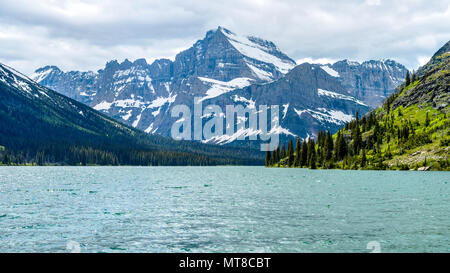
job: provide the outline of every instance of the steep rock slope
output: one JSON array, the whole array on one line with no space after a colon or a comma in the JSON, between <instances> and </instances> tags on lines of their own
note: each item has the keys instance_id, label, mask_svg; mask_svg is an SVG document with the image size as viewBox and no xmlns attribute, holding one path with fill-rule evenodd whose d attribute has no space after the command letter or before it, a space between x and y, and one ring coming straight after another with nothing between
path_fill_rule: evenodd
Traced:
<instances>
[{"instance_id":1,"label":"steep rock slope","mask_svg":"<svg viewBox=\"0 0 450 273\"><path fill-rule=\"evenodd\" d=\"M361 63L353 61L343 60L330 65L321 65L321 67L332 75L339 79L348 92L348 94L364 102L372 108L378 107L389 95L393 93L398 86L403 83L407 70L404 66L392 60L384 60L378 61L372 60Z\"/></svg>"},{"instance_id":2,"label":"steep rock slope","mask_svg":"<svg viewBox=\"0 0 450 273\"><path fill-rule=\"evenodd\" d=\"M273 133L281 134L281 139L298 136L302 138L316 137L318 130L328 130L335 131L353 118L357 110L364 115L370 108L362 102L347 94L346 90L336 78L331 76L325 71L313 65L305 63L296 67L279 80L264 84L254 84L244 88L232 91L220 98L211 99L208 103L221 106L223 110L227 104L241 105L259 110L261 105L278 105L280 110L279 117L279 126ZM218 143L228 143L237 138L240 134L249 135L251 131L242 131L230 136L221 137ZM212 143L217 139L211 139Z\"/></svg>"}]
</instances>

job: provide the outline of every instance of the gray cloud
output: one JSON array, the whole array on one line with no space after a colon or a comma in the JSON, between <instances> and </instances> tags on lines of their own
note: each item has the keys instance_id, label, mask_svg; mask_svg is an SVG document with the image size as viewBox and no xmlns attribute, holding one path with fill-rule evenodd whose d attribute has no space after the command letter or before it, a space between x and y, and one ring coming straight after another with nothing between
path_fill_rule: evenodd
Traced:
<instances>
[{"instance_id":1,"label":"gray cloud","mask_svg":"<svg viewBox=\"0 0 450 273\"><path fill-rule=\"evenodd\" d=\"M428 58L444 43L450 39L450 3L446 0L425 1L415 0L361 0L319 1L287 0L283 1L267 0L237 0L217 1L205 0L99 1L49 1L0 0L0 61L30 74L37 68L49 64L54 64L65 70L98 70L110 59L134 59L143 57L151 61L160 57L171 58L178 52L191 46L195 40L202 38L207 31L220 25L238 33L255 35L273 41L294 60L308 59L336 60L344 58L361 61L371 59L392 58L411 68L416 68Z\"/></svg>"}]
</instances>

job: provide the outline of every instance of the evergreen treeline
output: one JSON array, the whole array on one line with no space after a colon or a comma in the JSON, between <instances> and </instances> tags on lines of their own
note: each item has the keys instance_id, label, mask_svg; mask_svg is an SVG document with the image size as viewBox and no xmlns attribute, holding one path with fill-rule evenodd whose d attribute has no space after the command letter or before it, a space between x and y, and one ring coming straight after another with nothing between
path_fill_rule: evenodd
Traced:
<instances>
[{"instance_id":1,"label":"evergreen treeline","mask_svg":"<svg viewBox=\"0 0 450 273\"><path fill-rule=\"evenodd\" d=\"M262 160L257 152L243 149L218 147L211 145L205 145L194 143L187 143L183 141L175 141L156 136L146 136L136 137L141 143L130 143L130 139L113 138L106 143L99 138L91 136L78 136L82 137L91 137L87 141L73 138L73 142L59 141L52 139L46 140L32 137L28 139L14 138L5 138L0 134L0 165L114 165L169 166L194 165L202 166L215 165L259 165ZM154 139L158 140L156 145Z\"/></svg>"},{"instance_id":2,"label":"evergreen treeline","mask_svg":"<svg viewBox=\"0 0 450 273\"><path fill-rule=\"evenodd\" d=\"M213 158L200 154L195 154L172 151L160 151L108 148L102 149L97 147L85 146L47 144L41 145L37 150L30 147L24 149L16 150L3 149L0 153L0 165L97 165L129 165L152 166L168 166L197 165L201 166L245 163L249 164L252 161L244 162L237 160L221 158Z\"/></svg>"},{"instance_id":3,"label":"evergreen treeline","mask_svg":"<svg viewBox=\"0 0 450 273\"><path fill-rule=\"evenodd\" d=\"M113 165L170 166L193 165L203 166L214 165L260 165L263 159L258 151L254 151L238 148L230 148L185 141L176 141L156 135L152 136L138 132L132 136L115 135L112 131L108 137L86 134L66 128L68 131L36 124L33 130L36 134L25 138L21 136L24 132L18 132L5 135L5 129L0 128L0 165ZM37 132L47 132L41 134Z\"/></svg>"}]
</instances>

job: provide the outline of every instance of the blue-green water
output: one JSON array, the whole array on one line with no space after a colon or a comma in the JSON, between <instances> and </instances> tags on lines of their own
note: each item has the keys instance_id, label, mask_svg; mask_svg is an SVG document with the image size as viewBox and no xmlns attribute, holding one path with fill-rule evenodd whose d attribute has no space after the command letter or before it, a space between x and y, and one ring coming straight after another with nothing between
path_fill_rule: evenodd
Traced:
<instances>
[{"instance_id":1,"label":"blue-green water","mask_svg":"<svg viewBox=\"0 0 450 273\"><path fill-rule=\"evenodd\" d=\"M261 167L0 167L0 252L67 252L66 245L72 241L79 242L81 252L369 252L366 245L372 241L378 242L382 252L450 252L450 172L319 171L297 169L269 169Z\"/></svg>"}]
</instances>

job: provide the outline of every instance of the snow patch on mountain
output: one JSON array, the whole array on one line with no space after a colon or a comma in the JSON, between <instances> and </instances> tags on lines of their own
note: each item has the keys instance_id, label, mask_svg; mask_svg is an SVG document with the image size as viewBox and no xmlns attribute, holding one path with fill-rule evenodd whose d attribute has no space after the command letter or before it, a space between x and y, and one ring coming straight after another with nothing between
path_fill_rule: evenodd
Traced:
<instances>
[{"instance_id":1,"label":"snow patch on mountain","mask_svg":"<svg viewBox=\"0 0 450 273\"><path fill-rule=\"evenodd\" d=\"M307 113L317 120L321 122L325 122L332 123L339 125L343 125L347 122L349 122L353 119L353 115L349 115L344 113L344 112L337 110L332 110L323 108L319 108L315 110L310 109L298 110L294 108L295 112L297 113L299 117L301 117L303 113Z\"/></svg>"},{"instance_id":2,"label":"snow patch on mountain","mask_svg":"<svg viewBox=\"0 0 450 273\"><path fill-rule=\"evenodd\" d=\"M153 122L147 127L148 128L143 131L150 134L152 134L157 133L155 132L159 129L157 128L153 128L154 124Z\"/></svg>"},{"instance_id":3,"label":"snow patch on mountain","mask_svg":"<svg viewBox=\"0 0 450 273\"><path fill-rule=\"evenodd\" d=\"M140 108L145 105L145 103L139 100L131 99L125 99L123 100L116 100L114 101L114 105L117 107L126 108L130 107L135 108Z\"/></svg>"},{"instance_id":4,"label":"snow patch on mountain","mask_svg":"<svg viewBox=\"0 0 450 273\"><path fill-rule=\"evenodd\" d=\"M301 117L303 113L308 113L308 110L299 110L295 108L294 109L295 113L296 112L299 117Z\"/></svg>"},{"instance_id":5,"label":"snow patch on mountain","mask_svg":"<svg viewBox=\"0 0 450 273\"><path fill-rule=\"evenodd\" d=\"M132 126L135 128L137 127L140 121L142 115L142 111L136 118L137 119L133 122Z\"/></svg>"},{"instance_id":6,"label":"snow patch on mountain","mask_svg":"<svg viewBox=\"0 0 450 273\"><path fill-rule=\"evenodd\" d=\"M228 144L236 140L243 138L248 138L252 136L257 136L262 134L262 130L250 128L241 128L231 135L226 134L213 137L202 141L204 143L212 143L222 145ZM272 128L267 134L268 136L279 135L284 134L284 135L296 137L297 135L289 131L289 130L278 125Z\"/></svg>"},{"instance_id":7,"label":"snow patch on mountain","mask_svg":"<svg viewBox=\"0 0 450 273\"><path fill-rule=\"evenodd\" d=\"M140 100L134 98L130 99L115 100L111 102L103 101L92 107L96 110L108 110L112 107L127 108L139 108L144 109L148 107L149 108L154 108L159 107L167 103L172 103L175 101L176 95L172 96L166 97L159 97L151 102L144 102Z\"/></svg>"},{"instance_id":8,"label":"snow patch on mountain","mask_svg":"<svg viewBox=\"0 0 450 273\"><path fill-rule=\"evenodd\" d=\"M147 127L148 128L144 130L144 132L149 133L153 130L153 123L152 123Z\"/></svg>"},{"instance_id":9,"label":"snow patch on mountain","mask_svg":"<svg viewBox=\"0 0 450 273\"><path fill-rule=\"evenodd\" d=\"M156 99L152 101L148 107L149 108L155 108L160 107L167 103L170 105L171 104L174 102L177 96L175 93L175 95L169 94L169 96L167 97L157 97Z\"/></svg>"},{"instance_id":10,"label":"snow patch on mountain","mask_svg":"<svg viewBox=\"0 0 450 273\"><path fill-rule=\"evenodd\" d=\"M242 102L246 103L248 108L251 109L256 109L256 105L255 101L251 100L253 99L248 99L244 97L241 97L237 95L234 95L233 100L233 101L238 102Z\"/></svg>"},{"instance_id":11,"label":"snow patch on mountain","mask_svg":"<svg viewBox=\"0 0 450 273\"><path fill-rule=\"evenodd\" d=\"M226 36L231 44L242 54L250 58L266 63L270 63L274 65L281 73L285 74L295 66L296 64L290 61L284 60L277 57L269 53L267 48L260 45L250 40L248 36L247 37L238 35L232 32L227 30L221 29L222 33Z\"/></svg>"},{"instance_id":12,"label":"snow patch on mountain","mask_svg":"<svg viewBox=\"0 0 450 273\"><path fill-rule=\"evenodd\" d=\"M248 63L247 64L247 65L253 72L258 78L264 81L268 81L267 82L272 80L272 74L256 67L255 66Z\"/></svg>"},{"instance_id":13,"label":"snow patch on mountain","mask_svg":"<svg viewBox=\"0 0 450 273\"><path fill-rule=\"evenodd\" d=\"M94 109L99 111L102 110L109 110L111 107L113 103L105 102L107 101L103 101L93 107Z\"/></svg>"},{"instance_id":14,"label":"snow patch on mountain","mask_svg":"<svg viewBox=\"0 0 450 273\"><path fill-rule=\"evenodd\" d=\"M199 100L202 101L209 99L214 98L238 88L243 88L251 84L253 81L252 79L243 77L241 78L236 78L230 81L226 82L221 81L203 77L198 77L198 79L205 83L209 85L210 87L206 92L204 97Z\"/></svg>"},{"instance_id":15,"label":"snow patch on mountain","mask_svg":"<svg viewBox=\"0 0 450 273\"><path fill-rule=\"evenodd\" d=\"M160 114L161 108L160 106L158 109L152 112L152 115L155 117Z\"/></svg>"},{"instance_id":16,"label":"snow patch on mountain","mask_svg":"<svg viewBox=\"0 0 450 273\"><path fill-rule=\"evenodd\" d=\"M283 134L293 136L297 136L297 135L291 132L287 129L282 127L279 125L274 127L269 131L268 135L278 135Z\"/></svg>"},{"instance_id":17,"label":"snow patch on mountain","mask_svg":"<svg viewBox=\"0 0 450 273\"><path fill-rule=\"evenodd\" d=\"M122 116L122 119L127 121L132 115L132 110L129 110L126 115Z\"/></svg>"},{"instance_id":18,"label":"snow patch on mountain","mask_svg":"<svg viewBox=\"0 0 450 273\"><path fill-rule=\"evenodd\" d=\"M53 70L53 69L49 67L49 68L42 70L38 72L39 71L34 72L30 77L30 78L39 83L41 81L47 77Z\"/></svg>"},{"instance_id":19,"label":"snow patch on mountain","mask_svg":"<svg viewBox=\"0 0 450 273\"><path fill-rule=\"evenodd\" d=\"M361 105L368 106L362 102L351 96L349 96L326 90L322 89L318 89L318 95L321 96L326 96L338 99L353 101Z\"/></svg>"},{"instance_id":20,"label":"snow patch on mountain","mask_svg":"<svg viewBox=\"0 0 450 273\"><path fill-rule=\"evenodd\" d=\"M286 117L289 106L289 103L285 104L283 104L283 115L282 119L284 119Z\"/></svg>"},{"instance_id":21,"label":"snow patch on mountain","mask_svg":"<svg viewBox=\"0 0 450 273\"><path fill-rule=\"evenodd\" d=\"M336 77L340 77L339 73L327 65L323 66L321 66L321 69L328 73L331 76Z\"/></svg>"},{"instance_id":22,"label":"snow patch on mountain","mask_svg":"<svg viewBox=\"0 0 450 273\"><path fill-rule=\"evenodd\" d=\"M40 97L40 94L50 98L46 92L45 89L39 86L36 86L36 83L31 79L25 75L6 65L0 63L0 81L10 85L18 89L36 97ZM32 86L38 87L34 91Z\"/></svg>"},{"instance_id":23,"label":"snow patch on mountain","mask_svg":"<svg viewBox=\"0 0 450 273\"><path fill-rule=\"evenodd\" d=\"M359 66L360 64L360 63L356 61L352 61L345 59L347 60L343 60L350 66Z\"/></svg>"}]
</instances>

